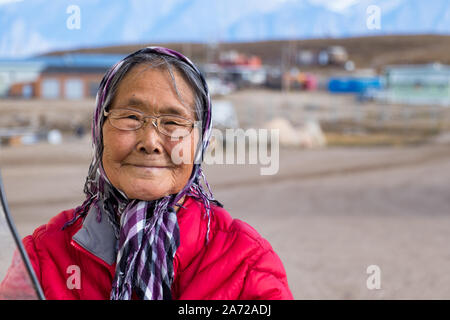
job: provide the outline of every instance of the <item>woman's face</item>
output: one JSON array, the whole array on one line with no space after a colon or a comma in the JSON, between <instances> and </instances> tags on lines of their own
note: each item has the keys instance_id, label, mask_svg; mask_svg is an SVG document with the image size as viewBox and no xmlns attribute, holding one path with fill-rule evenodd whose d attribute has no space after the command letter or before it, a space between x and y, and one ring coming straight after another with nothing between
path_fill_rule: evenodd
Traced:
<instances>
[{"instance_id":1,"label":"woman's face","mask_svg":"<svg viewBox=\"0 0 450 320\"><path fill-rule=\"evenodd\" d=\"M176 140L159 133L149 120L144 127L134 131L126 131L115 129L107 118L103 126L103 140L104 148L102 158L103 167L110 182L117 188L125 193L129 199L138 199L148 201L157 199L170 194L178 193L187 183L193 168L193 160L199 134L195 127L190 134L181 140ZM179 115L194 122L194 93L182 76L175 69L173 72L179 96L176 91L169 73L166 69L154 68L142 64L136 66L126 74L120 83L110 110L124 108L130 108L141 111L146 115L157 116L162 114ZM179 157L183 157L183 161L179 161Z\"/></svg>"}]
</instances>

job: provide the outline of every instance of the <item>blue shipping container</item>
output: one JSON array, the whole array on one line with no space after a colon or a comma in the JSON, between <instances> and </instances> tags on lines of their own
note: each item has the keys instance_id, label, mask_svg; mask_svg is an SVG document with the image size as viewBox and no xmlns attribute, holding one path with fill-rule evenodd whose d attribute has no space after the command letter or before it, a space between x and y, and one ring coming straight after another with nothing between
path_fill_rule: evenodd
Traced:
<instances>
[{"instance_id":1,"label":"blue shipping container","mask_svg":"<svg viewBox=\"0 0 450 320\"><path fill-rule=\"evenodd\" d=\"M380 77L366 78L352 78L346 77L348 78L330 78L328 84L328 88L329 92L336 93L361 93L365 92L368 88L381 89L382 85L381 79Z\"/></svg>"}]
</instances>

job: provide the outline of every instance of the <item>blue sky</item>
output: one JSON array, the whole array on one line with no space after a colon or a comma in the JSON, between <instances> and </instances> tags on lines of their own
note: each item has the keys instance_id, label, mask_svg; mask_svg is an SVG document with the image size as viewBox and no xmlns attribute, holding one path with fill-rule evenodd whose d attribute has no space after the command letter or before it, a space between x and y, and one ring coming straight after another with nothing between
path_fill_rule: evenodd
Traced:
<instances>
[{"instance_id":1,"label":"blue sky","mask_svg":"<svg viewBox=\"0 0 450 320\"><path fill-rule=\"evenodd\" d=\"M213 42L256 41L293 38L297 39L377 35L433 33L450 35L450 7L449 0L265 0L134 0L0 0L0 57L23 57L50 51L98 46L129 44L142 44L168 42ZM380 15L380 29L368 29L366 22L368 18L367 8L373 5L378 6ZM79 8L80 27L69 29L68 24L71 14L66 11L72 4Z\"/></svg>"}]
</instances>

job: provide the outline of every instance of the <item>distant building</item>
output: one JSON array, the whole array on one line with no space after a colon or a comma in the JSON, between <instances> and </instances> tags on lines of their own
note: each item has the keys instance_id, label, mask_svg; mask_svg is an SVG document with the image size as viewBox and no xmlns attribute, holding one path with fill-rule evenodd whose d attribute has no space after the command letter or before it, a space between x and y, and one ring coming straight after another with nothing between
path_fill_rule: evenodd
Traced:
<instances>
[{"instance_id":1,"label":"distant building","mask_svg":"<svg viewBox=\"0 0 450 320\"><path fill-rule=\"evenodd\" d=\"M248 55L240 53L234 50L223 52L219 55L219 65L224 67L233 66L244 66L248 68L258 69L262 66L262 62L260 57L253 55L248 56Z\"/></svg>"},{"instance_id":2,"label":"distant building","mask_svg":"<svg viewBox=\"0 0 450 320\"><path fill-rule=\"evenodd\" d=\"M7 59L3 60L0 60L0 97L8 97L10 94L11 87L19 83L24 84L22 88L13 88L13 94L29 97L33 96L34 92L33 84L39 76L42 71L45 67L45 64L39 61L25 60L18 60ZM23 92L19 90L24 90Z\"/></svg>"},{"instance_id":3,"label":"distant building","mask_svg":"<svg viewBox=\"0 0 450 320\"><path fill-rule=\"evenodd\" d=\"M230 51L222 52L219 57L218 65L223 76L223 80L228 83L231 83L238 88L257 86L265 85L267 72L265 67L262 65L262 61L260 57L253 55L248 55L232 50Z\"/></svg>"},{"instance_id":4,"label":"distant building","mask_svg":"<svg viewBox=\"0 0 450 320\"><path fill-rule=\"evenodd\" d=\"M419 104L434 104L450 106L450 66L434 63L436 64L414 65L402 65L386 67L384 72L386 81L386 95L385 99L392 103Z\"/></svg>"},{"instance_id":5,"label":"distant building","mask_svg":"<svg viewBox=\"0 0 450 320\"><path fill-rule=\"evenodd\" d=\"M68 54L61 56L47 56L16 60L0 60L0 97L29 98L58 99L82 99L91 97L95 97L99 84L106 70L123 57L122 55L90 54Z\"/></svg>"},{"instance_id":6,"label":"distant building","mask_svg":"<svg viewBox=\"0 0 450 320\"><path fill-rule=\"evenodd\" d=\"M328 55L330 64L339 65L343 65L348 59L348 54L345 48L341 46L329 46L326 51Z\"/></svg>"},{"instance_id":7,"label":"distant building","mask_svg":"<svg viewBox=\"0 0 450 320\"><path fill-rule=\"evenodd\" d=\"M331 46L318 51L316 50L303 49L299 50L296 54L296 63L300 66L311 66L316 65L325 66L330 65L343 66L348 60L348 54L345 48L341 46Z\"/></svg>"},{"instance_id":8,"label":"distant building","mask_svg":"<svg viewBox=\"0 0 450 320\"><path fill-rule=\"evenodd\" d=\"M308 66L317 64L317 59L316 55L313 51L309 50L300 50L297 54L297 55L296 59L298 64L302 66Z\"/></svg>"},{"instance_id":9,"label":"distant building","mask_svg":"<svg viewBox=\"0 0 450 320\"><path fill-rule=\"evenodd\" d=\"M349 93L362 94L368 90L373 89L382 89L382 79L379 77L373 77L351 76L346 76L344 77L333 77L329 78L328 83L328 91L332 93Z\"/></svg>"}]
</instances>

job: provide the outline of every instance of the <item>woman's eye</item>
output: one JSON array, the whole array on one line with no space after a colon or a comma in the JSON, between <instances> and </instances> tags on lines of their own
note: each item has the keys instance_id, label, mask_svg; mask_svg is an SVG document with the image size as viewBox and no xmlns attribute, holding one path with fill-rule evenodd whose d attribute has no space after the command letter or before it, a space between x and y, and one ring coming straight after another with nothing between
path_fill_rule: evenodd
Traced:
<instances>
[{"instance_id":1,"label":"woman's eye","mask_svg":"<svg viewBox=\"0 0 450 320\"><path fill-rule=\"evenodd\" d=\"M129 115L124 118L135 120L139 120L139 117L136 115Z\"/></svg>"},{"instance_id":2,"label":"woman's eye","mask_svg":"<svg viewBox=\"0 0 450 320\"><path fill-rule=\"evenodd\" d=\"M184 123L180 121L174 120L165 120L167 121L163 121L162 124L168 126L184 126Z\"/></svg>"}]
</instances>

